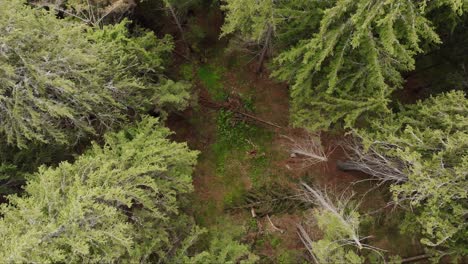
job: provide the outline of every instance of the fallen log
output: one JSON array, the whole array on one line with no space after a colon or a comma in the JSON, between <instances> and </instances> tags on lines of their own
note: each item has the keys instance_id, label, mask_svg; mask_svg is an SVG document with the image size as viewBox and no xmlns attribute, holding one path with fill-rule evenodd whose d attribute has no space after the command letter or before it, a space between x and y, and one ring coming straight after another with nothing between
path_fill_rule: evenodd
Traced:
<instances>
[{"instance_id":1,"label":"fallen log","mask_svg":"<svg viewBox=\"0 0 468 264\"><path fill-rule=\"evenodd\" d=\"M427 259L433 256L430 254L423 254L421 255L416 256L403 259L402 259L401 263L408 263L417 261Z\"/></svg>"},{"instance_id":2,"label":"fallen log","mask_svg":"<svg viewBox=\"0 0 468 264\"><path fill-rule=\"evenodd\" d=\"M232 112L261 123L280 129L284 128L280 126L271 122L267 121L252 115L235 109L233 109L227 105L217 103L207 99L201 97L200 96L199 101L201 105L206 107L218 110L219 109L223 109L228 110Z\"/></svg>"}]
</instances>

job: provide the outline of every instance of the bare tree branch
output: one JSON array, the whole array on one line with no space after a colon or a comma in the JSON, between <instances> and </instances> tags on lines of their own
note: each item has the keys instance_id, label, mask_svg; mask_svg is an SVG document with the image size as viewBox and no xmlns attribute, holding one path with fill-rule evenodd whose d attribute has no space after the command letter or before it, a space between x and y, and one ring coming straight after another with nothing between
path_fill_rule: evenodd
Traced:
<instances>
[{"instance_id":1,"label":"bare tree branch","mask_svg":"<svg viewBox=\"0 0 468 264\"><path fill-rule=\"evenodd\" d=\"M394 148L394 146L390 146L383 142L373 142L371 146L366 150L358 139L354 138L344 142L343 146L349 159L348 161L339 161L337 164L339 169L346 171L360 171L376 178L383 183L387 182L400 183L406 182L408 180L408 176L405 172L407 165L403 161L383 155L377 148Z\"/></svg>"},{"instance_id":2,"label":"bare tree branch","mask_svg":"<svg viewBox=\"0 0 468 264\"><path fill-rule=\"evenodd\" d=\"M289 150L293 158L299 159L301 164L302 164L301 168L305 168L322 162L327 162L329 156L334 149L325 150L321 143L320 135L307 133L306 135L299 137L295 137L283 135L280 135L288 141L284 144Z\"/></svg>"}]
</instances>

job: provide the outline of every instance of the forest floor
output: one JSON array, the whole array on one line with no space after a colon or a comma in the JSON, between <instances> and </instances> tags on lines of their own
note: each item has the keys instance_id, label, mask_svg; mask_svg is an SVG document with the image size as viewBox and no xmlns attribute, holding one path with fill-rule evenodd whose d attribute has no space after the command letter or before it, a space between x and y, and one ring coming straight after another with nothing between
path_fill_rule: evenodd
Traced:
<instances>
[{"instance_id":1,"label":"forest floor","mask_svg":"<svg viewBox=\"0 0 468 264\"><path fill-rule=\"evenodd\" d=\"M296 201L280 203L252 206L252 197L273 198L271 192L287 193L296 191L300 181L312 183L337 193L347 191L356 193L356 198L361 201L360 210L372 216L366 218L363 234L372 236L367 243L387 250L386 255L414 256L423 252L415 238L400 234L398 227L401 211L386 206L391 197L385 188L373 188L374 184L361 174L344 172L337 169L336 162L345 158L344 152L336 146L342 137L334 135L323 135L322 140L325 149L334 149L327 162L305 167L291 156L283 135L303 135L304 131L292 129L289 120L289 98L287 85L270 79L267 70L260 74L255 74L256 62L251 55L230 50L225 39L219 40L220 13L212 13L193 18L197 23L190 30L198 39L198 45L191 45L197 59L190 61L177 57L173 66L182 78L191 81L199 99L187 110L170 116L166 124L175 132L174 139L188 144L193 149L199 150L200 154L194 174L195 194L191 210L198 224L208 228L228 228L233 225L242 226L243 241L252 245L256 254L263 257L263 262L282 263L297 263L304 254L304 249L296 232L296 225L303 221L310 207L299 207ZM235 111L245 112L281 127L270 126L235 113Z\"/></svg>"}]
</instances>

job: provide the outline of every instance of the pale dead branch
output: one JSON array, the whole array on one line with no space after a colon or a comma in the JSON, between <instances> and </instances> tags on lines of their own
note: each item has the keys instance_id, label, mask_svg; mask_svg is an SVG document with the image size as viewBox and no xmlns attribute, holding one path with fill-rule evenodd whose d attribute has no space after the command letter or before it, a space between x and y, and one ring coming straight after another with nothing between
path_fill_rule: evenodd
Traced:
<instances>
[{"instance_id":1,"label":"pale dead branch","mask_svg":"<svg viewBox=\"0 0 468 264\"><path fill-rule=\"evenodd\" d=\"M284 233L285 231L275 226L272 221L270 217L268 216L270 215L266 215L266 217L272 227L275 231L279 231L280 233Z\"/></svg>"},{"instance_id":2,"label":"pale dead branch","mask_svg":"<svg viewBox=\"0 0 468 264\"><path fill-rule=\"evenodd\" d=\"M381 249L369 245L362 242L370 237L361 237L359 234L359 221L356 217L357 208L359 204L353 206L351 202L354 194L343 193L335 199L333 199L324 191L312 187L305 183L302 183L304 200L310 203L317 205L319 211L325 211L332 214L337 219L344 230L346 230L346 235L343 237L334 241L334 247L327 249L331 252L341 247L348 246L354 246L360 250L364 249L373 251L379 255L385 264L385 259ZM313 240L307 231L305 227L301 225L297 225L299 237L310 254L315 263L319 263L318 258L315 254L313 248Z\"/></svg>"},{"instance_id":3,"label":"pale dead branch","mask_svg":"<svg viewBox=\"0 0 468 264\"><path fill-rule=\"evenodd\" d=\"M353 220L347 211L356 211L356 207L351 210L348 210L349 205L353 195L347 195L349 196L342 195L339 202L333 202L330 198L327 193L311 187L305 183L301 183L305 190L304 195L304 199L309 202L315 204L319 206L321 210L327 211L333 214L349 232L349 235L359 249L362 249L363 247L360 241L359 232L359 226Z\"/></svg>"},{"instance_id":4,"label":"pale dead branch","mask_svg":"<svg viewBox=\"0 0 468 264\"><path fill-rule=\"evenodd\" d=\"M303 169L316 164L328 161L329 156L333 150L333 149L326 150L321 143L321 139L319 134L315 134L307 133L306 135L300 136L292 136L280 135L288 141L285 144L285 146L289 151L291 157L301 162L300 169Z\"/></svg>"},{"instance_id":5,"label":"pale dead branch","mask_svg":"<svg viewBox=\"0 0 468 264\"><path fill-rule=\"evenodd\" d=\"M382 183L388 182L399 183L407 182L408 177L405 171L407 168L407 164L400 160L386 156L379 151L379 148L394 148L394 146L389 146L382 142L375 142L367 149L364 148L359 139L353 138L342 143L349 160L342 162L338 162L338 168L345 171L360 171L374 177Z\"/></svg>"}]
</instances>

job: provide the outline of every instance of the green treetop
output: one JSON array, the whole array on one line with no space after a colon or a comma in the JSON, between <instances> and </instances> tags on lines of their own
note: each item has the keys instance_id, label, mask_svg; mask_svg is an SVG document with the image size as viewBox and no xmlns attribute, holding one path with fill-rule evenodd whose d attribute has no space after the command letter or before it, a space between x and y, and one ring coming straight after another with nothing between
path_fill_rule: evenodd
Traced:
<instances>
[{"instance_id":1,"label":"green treetop","mask_svg":"<svg viewBox=\"0 0 468 264\"><path fill-rule=\"evenodd\" d=\"M166 258L177 244L176 230L183 218L179 213L178 196L192 191L191 178L192 168L196 160L197 152L188 150L186 144L170 142L166 137L170 134L169 130L160 126L156 119L146 117L134 127L119 132L106 135L104 147L94 144L91 149L81 156L73 163L63 162L56 168L41 167L28 183L23 196L9 196L9 205L4 204L1 208L0 233L0 262L8 263L37 262L35 263L82 262L87 263L125 261L138 262ZM183 229L190 228L184 224Z\"/></svg>"},{"instance_id":2,"label":"green treetop","mask_svg":"<svg viewBox=\"0 0 468 264\"><path fill-rule=\"evenodd\" d=\"M126 21L114 26L108 26L100 30L91 29L85 25L67 20L57 19L53 13L31 8L21 0L0 0L0 88L0 117L2 121L0 132L8 143L24 148L31 142L40 143L73 144L82 138L119 125L126 120L127 113L147 111L154 105L158 111L184 107L189 96L188 85L167 80L163 75L164 59L173 47L170 38L157 39L151 32L138 31L137 36L132 37L126 28Z\"/></svg>"},{"instance_id":3,"label":"green treetop","mask_svg":"<svg viewBox=\"0 0 468 264\"><path fill-rule=\"evenodd\" d=\"M236 32L240 33L244 39L249 40L261 41L269 25L276 25L277 19L274 14L275 10L274 1L270 0L253 1L245 0L225 0L225 5L221 8L227 12L227 14L224 25L222 27L222 36Z\"/></svg>"},{"instance_id":4,"label":"green treetop","mask_svg":"<svg viewBox=\"0 0 468 264\"><path fill-rule=\"evenodd\" d=\"M337 123L352 126L360 117L373 113L387 113L390 94L396 89L402 86L403 82L400 72L414 70L414 56L424 51L424 47L430 44L439 44L440 40L427 16L428 11L448 5L457 15L462 12L463 0L417 1L391 0L337 0L335 1L251 1L240 6L239 1L226 1L227 19L223 29L225 34L238 30L243 35L250 31L253 39L261 36L260 31L268 24L274 24L278 41L279 54L274 60L276 68L272 75L288 82L292 85L291 90L293 121L295 125L306 127L312 130L328 128Z\"/></svg>"},{"instance_id":5,"label":"green treetop","mask_svg":"<svg viewBox=\"0 0 468 264\"><path fill-rule=\"evenodd\" d=\"M427 1L413 1L391 0L382 1L368 0L341 0L335 2L333 6L324 10L319 27L315 32L290 49L280 54L275 61L279 67L274 73L279 79L292 81L291 93L295 124L313 129L326 128L338 122L344 122L345 126L352 126L357 119L364 114L388 112L387 106L391 92L402 86L403 80L399 72L414 70L414 56L423 51L422 46L428 43L441 43L431 23L425 16L424 7ZM453 8L458 11L460 6L454 4Z\"/></svg>"},{"instance_id":6,"label":"green treetop","mask_svg":"<svg viewBox=\"0 0 468 264\"><path fill-rule=\"evenodd\" d=\"M461 253L466 254L466 240L468 233L466 220L468 191L467 177L468 173L468 100L463 92L453 92L439 95L418 103L399 113L382 120L374 120L369 131L357 131L363 140L363 153L353 156L355 165L368 168L365 172L373 174L386 181L385 176L392 182L391 188L396 202L413 210L408 214L407 229L411 229L423 235L422 243L431 246L444 246ZM367 155L373 152L377 155ZM362 159L355 159L358 155Z\"/></svg>"}]
</instances>

